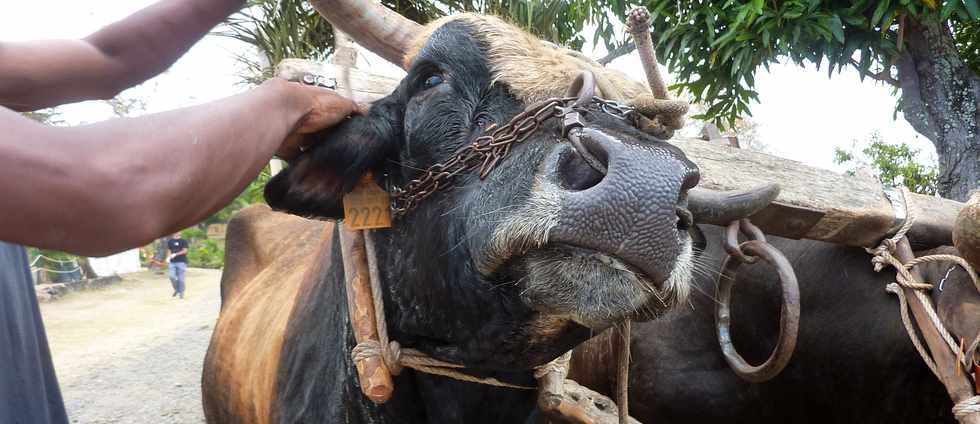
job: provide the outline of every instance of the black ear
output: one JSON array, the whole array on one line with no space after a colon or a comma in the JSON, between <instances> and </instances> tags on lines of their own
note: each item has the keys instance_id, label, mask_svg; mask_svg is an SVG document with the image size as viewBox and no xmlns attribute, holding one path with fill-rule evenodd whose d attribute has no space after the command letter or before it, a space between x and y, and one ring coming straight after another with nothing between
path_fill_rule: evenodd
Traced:
<instances>
[{"instance_id":1,"label":"black ear","mask_svg":"<svg viewBox=\"0 0 980 424\"><path fill-rule=\"evenodd\" d=\"M379 171L394 152L400 137L400 110L389 97L375 104L367 115L351 117L338 126L313 135L317 139L314 147L293 159L287 168L272 178L265 187L264 194L267 203L274 209L298 215L339 219L343 217L342 196L349 192L367 171Z\"/></svg>"}]
</instances>

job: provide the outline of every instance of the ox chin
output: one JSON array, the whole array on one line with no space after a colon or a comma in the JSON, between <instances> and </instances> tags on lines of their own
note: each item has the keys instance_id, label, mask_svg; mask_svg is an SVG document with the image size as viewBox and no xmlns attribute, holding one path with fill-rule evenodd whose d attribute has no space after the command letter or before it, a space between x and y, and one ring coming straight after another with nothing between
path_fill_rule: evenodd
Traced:
<instances>
[{"instance_id":1,"label":"ox chin","mask_svg":"<svg viewBox=\"0 0 980 424\"><path fill-rule=\"evenodd\" d=\"M641 321L654 319L686 300L689 292L693 257L691 243L688 239L675 261L671 274L663 281L654 281L636 268L613 256L599 251L563 244L551 244L528 252L513 264L521 268L523 276L520 282L522 300L533 308L545 314L565 317L581 325L597 331L607 328L628 318Z\"/></svg>"}]
</instances>

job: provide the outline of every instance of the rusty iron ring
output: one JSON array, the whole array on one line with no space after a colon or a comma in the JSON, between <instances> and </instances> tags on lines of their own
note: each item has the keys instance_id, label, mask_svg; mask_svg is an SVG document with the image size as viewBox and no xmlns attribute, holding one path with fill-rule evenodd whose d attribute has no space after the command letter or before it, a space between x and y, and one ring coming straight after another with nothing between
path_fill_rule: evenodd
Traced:
<instances>
[{"instance_id":1,"label":"rusty iron ring","mask_svg":"<svg viewBox=\"0 0 980 424\"><path fill-rule=\"evenodd\" d=\"M800 300L798 283L792 267L784 255L769 243L761 240L750 240L739 244L738 250L768 263L776 268L781 282L782 302L780 313L779 335L774 350L763 364L757 366L749 365L736 350L732 342L731 331L731 301L732 289L738 269L743 263L736 256L726 256L722 266L722 272L718 279L716 298L716 324L718 340L724 357L734 372L742 378L750 382L757 383L769 380L777 375L785 368L795 349L799 327L800 311Z\"/></svg>"},{"instance_id":2,"label":"rusty iron ring","mask_svg":"<svg viewBox=\"0 0 980 424\"><path fill-rule=\"evenodd\" d=\"M759 240L765 242L767 241L763 232L746 218L731 221L726 228L725 237L723 241L723 247L727 254L734 257L742 263L751 264L756 262L757 258L742 252L739 246L738 237L739 231L743 234L750 240Z\"/></svg>"}]
</instances>

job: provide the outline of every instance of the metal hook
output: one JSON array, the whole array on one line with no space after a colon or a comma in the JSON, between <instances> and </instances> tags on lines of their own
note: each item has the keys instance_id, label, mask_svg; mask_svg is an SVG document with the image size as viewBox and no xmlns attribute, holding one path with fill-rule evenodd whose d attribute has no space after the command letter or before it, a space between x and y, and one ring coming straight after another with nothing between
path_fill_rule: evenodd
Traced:
<instances>
[{"instance_id":1,"label":"metal hook","mask_svg":"<svg viewBox=\"0 0 980 424\"><path fill-rule=\"evenodd\" d=\"M567 97L577 96L577 100L572 105L573 108L582 107L586 105L592 100L595 95L595 76L590 70L584 70L577 76L567 91Z\"/></svg>"}]
</instances>

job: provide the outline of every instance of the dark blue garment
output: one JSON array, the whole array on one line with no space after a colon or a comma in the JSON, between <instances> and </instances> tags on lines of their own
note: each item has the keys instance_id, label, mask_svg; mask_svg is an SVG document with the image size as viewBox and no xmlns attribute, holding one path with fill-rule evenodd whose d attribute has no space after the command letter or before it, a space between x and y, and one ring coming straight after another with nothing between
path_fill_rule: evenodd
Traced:
<instances>
[{"instance_id":1,"label":"dark blue garment","mask_svg":"<svg viewBox=\"0 0 980 424\"><path fill-rule=\"evenodd\" d=\"M0 241L0 423L27 424L68 423L67 417L57 381L40 313L26 253L23 247Z\"/></svg>"}]
</instances>

